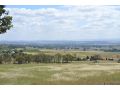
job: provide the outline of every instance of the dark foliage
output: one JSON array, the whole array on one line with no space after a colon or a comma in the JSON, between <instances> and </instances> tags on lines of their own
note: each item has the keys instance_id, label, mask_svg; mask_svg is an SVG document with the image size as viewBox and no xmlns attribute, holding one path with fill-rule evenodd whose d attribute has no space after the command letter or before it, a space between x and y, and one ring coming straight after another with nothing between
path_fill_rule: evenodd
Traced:
<instances>
[{"instance_id":1,"label":"dark foliage","mask_svg":"<svg viewBox=\"0 0 120 90\"><path fill-rule=\"evenodd\" d=\"M12 21L12 16L7 15L10 13L6 10L5 11L5 6L4 5L0 5L0 34L5 33L8 29L9 31L12 26L13 28Z\"/></svg>"}]
</instances>

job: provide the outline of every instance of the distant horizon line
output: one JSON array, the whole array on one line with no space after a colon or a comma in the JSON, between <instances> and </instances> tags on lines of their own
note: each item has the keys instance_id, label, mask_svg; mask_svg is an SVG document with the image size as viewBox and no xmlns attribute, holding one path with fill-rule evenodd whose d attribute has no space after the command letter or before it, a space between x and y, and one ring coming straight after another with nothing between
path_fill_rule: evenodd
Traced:
<instances>
[{"instance_id":1,"label":"distant horizon line","mask_svg":"<svg viewBox=\"0 0 120 90\"><path fill-rule=\"evenodd\" d=\"M0 40L0 42L13 42L24 41L28 42L27 41L29 42L30 41L34 42L32 41L82 41L80 42L89 41L112 41L110 42L116 41L120 41L120 40L114 39L111 39L107 40Z\"/></svg>"}]
</instances>

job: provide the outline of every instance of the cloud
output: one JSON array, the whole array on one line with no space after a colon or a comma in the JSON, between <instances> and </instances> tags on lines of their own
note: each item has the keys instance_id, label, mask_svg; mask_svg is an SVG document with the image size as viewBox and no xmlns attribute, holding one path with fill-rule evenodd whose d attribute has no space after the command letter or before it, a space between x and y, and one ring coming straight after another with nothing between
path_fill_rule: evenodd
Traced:
<instances>
[{"instance_id":1,"label":"cloud","mask_svg":"<svg viewBox=\"0 0 120 90\"><path fill-rule=\"evenodd\" d=\"M59 6L59 8L55 6L51 8L48 7L46 8L43 7L38 9L18 8L6 8L10 11L10 15L14 16L13 17L13 20L14 28L6 33L2 35L0 35L1 40L86 40L111 39L120 39L120 35L119 37L120 32L119 27L120 29L120 22L119 18L120 14L120 6Z\"/></svg>"}]
</instances>

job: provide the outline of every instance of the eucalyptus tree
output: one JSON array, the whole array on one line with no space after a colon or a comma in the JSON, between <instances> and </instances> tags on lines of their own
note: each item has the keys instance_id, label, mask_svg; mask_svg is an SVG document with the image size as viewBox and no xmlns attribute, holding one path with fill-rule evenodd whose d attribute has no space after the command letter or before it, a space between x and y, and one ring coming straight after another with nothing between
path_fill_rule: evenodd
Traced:
<instances>
[{"instance_id":1,"label":"eucalyptus tree","mask_svg":"<svg viewBox=\"0 0 120 90\"><path fill-rule=\"evenodd\" d=\"M54 60L55 58L56 63L60 63L61 62L62 64L62 55L59 53L58 53L54 55Z\"/></svg>"},{"instance_id":2,"label":"eucalyptus tree","mask_svg":"<svg viewBox=\"0 0 120 90\"><path fill-rule=\"evenodd\" d=\"M65 54L67 55L63 55L63 62L66 63L71 62L75 59L74 58L71 54Z\"/></svg>"},{"instance_id":3,"label":"eucalyptus tree","mask_svg":"<svg viewBox=\"0 0 120 90\"><path fill-rule=\"evenodd\" d=\"M12 21L12 16L9 16L9 11L6 10L4 5L0 5L0 34L7 32L6 31L11 29L12 26L13 28Z\"/></svg>"}]
</instances>

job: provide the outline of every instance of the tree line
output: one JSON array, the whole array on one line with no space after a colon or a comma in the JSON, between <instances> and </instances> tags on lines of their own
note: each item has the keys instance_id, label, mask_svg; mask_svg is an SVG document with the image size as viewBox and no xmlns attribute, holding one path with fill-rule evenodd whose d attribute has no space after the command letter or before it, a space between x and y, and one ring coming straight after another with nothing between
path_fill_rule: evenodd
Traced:
<instances>
[{"instance_id":1,"label":"tree line","mask_svg":"<svg viewBox=\"0 0 120 90\"><path fill-rule=\"evenodd\" d=\"M1 52L0 55L0 64L10 64L8 63L16 64L20 64L35 63L68 63L75 59L75 57L70 54L68 54L62 55L58 53L55 55L50 55L43 53L39 53L41 54L35 55L27 54L20 50L11 50L13 51L9 50L5 50Z\"/></svg>"},{"instance_id":2,"label":"tree line","mask_svg":"<svg viewBox=\"0 0 120 90\"><path fill-rule=\"evenodd\" d=\"M102 55L85 56L87 57L82 58L75 55L67 54L63 54L65 55L58 53L54 55L51 55L43 53L42 52L36 55L28 54L24 53L22 50L18 50L14 49L16 50L4 50L0 52L0 64L21 64L36 63L69 63L73 61L90 61L97 62L99 60L105 60L100 56ZM120 60L118 61L119 63L120 61Z\"/></svg>"}]
</instances>

